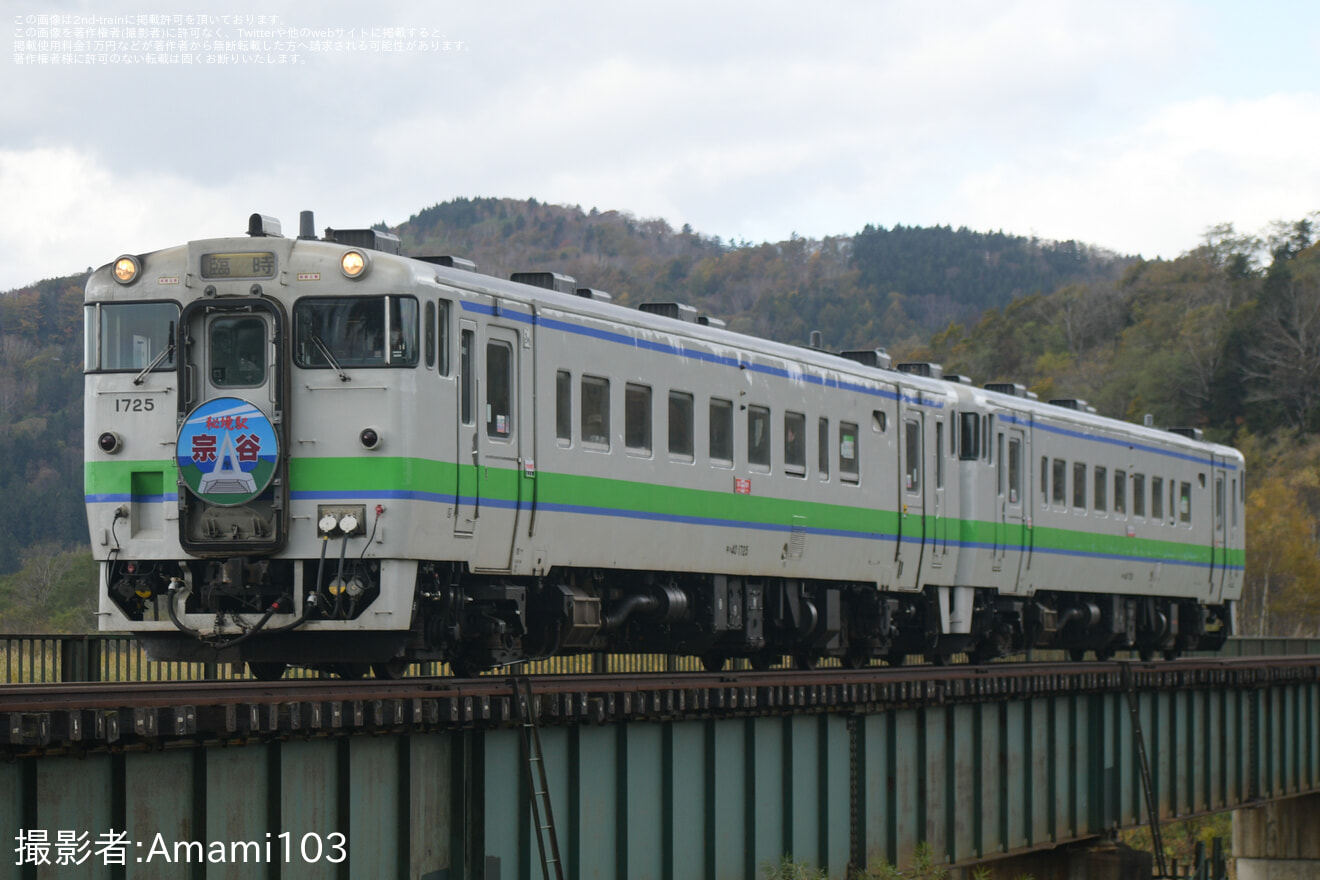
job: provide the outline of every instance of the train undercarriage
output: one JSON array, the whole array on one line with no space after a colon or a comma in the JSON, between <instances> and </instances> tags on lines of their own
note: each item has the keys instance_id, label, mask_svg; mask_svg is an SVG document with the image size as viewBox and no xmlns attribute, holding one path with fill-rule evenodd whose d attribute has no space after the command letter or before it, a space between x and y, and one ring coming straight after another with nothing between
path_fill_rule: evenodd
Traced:
<instances>
[{"instance_id":1,"label":"train undercarriage","mask_svg":"<svg viewBox=\"0 0 1320 880\"><path fill-rule=\"evenodd\" d=\"M462 564L424 563L419 567L409 630L371 630L353 625L379 595L379 562L338 558L296 561L243 557L175 563L114 563L108 576L111 599L133 619L171 620L175 633L143 636L156 658L248 663L257 677L278 677L289 663L356 677L372 669L378 677L398 677L414 661L446 661L461 675L532 659L579 653L644 653L696 655L710 671L742 657L755 669L768 668L788 656L798 668L810 668L829 657L852 669L880 660L895 666L916 655L938 665L963 659L978 664L1035 650L1062 650L1078 661L1089 652L1104 660L1118 651L1135 651L1144 659L1218 648L1231 632L1229 608L1188 599L1044 591L1029 596L1002 596L992 589L929 587L915 592L880 591L873 584L609 570L552 570L547 577L517 578L469 573ZM215 622L207 633L184 622L183 614L212 616ZM305 584L301 613L292 616L294 582ZM303 628L308 621L341 622L340 631Z\"/></svg>"}]
</instances>

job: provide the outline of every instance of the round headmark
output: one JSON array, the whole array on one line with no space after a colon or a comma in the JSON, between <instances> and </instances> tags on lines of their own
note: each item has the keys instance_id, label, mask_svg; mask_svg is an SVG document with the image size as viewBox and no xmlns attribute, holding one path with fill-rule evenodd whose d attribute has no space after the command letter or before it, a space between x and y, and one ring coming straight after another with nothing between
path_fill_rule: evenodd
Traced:
<instances>
[{"instance_id":1,"label":"round headmark","mask_svg":"<svg viewBox=\"0 0 1320 880\"><path fill-rule=\"evenodd\" d=\"M181 476L194 494L207 502L221 506L233 506L245 504L262 493L273 479L279 454L278 437L269 419L254 405L240 398L222 397L204 402L191 412L181 427L176 444L176 457Z\"/></svg>"}]
</instances>

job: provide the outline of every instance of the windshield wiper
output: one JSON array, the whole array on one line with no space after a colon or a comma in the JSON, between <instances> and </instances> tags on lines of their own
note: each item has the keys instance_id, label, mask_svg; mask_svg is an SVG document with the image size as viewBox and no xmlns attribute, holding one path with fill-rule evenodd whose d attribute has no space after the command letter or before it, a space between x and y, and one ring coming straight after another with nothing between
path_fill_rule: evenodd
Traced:
<instances>
[{"instance_id":1,"label":"windshield wiper","mask_svg":"<svg viewBox=\"0 0 1320 880\"><path fill-rule=\"evenodd\" d=\"M312 334L310 338L312 342L321 354L333 368L337 371L339 379L344 382L350 381L350 377L345 372L322 339L316 334Z\"/></svg>"},{"instance_id":2,"label":"windshield wiper","mask_svg":"<svg viewBox=\"0 0 1320 880\"><path fill-rule=\"evenodd\" d=\"M133 380L133 385L140 385L144 382L146 375L157 367L164 359L172 354L175 350L175 345L173 341L173 325L171 324L169 336L171 337L171 341L168 346L161 351Z\"/></svg>"}]
</instances>

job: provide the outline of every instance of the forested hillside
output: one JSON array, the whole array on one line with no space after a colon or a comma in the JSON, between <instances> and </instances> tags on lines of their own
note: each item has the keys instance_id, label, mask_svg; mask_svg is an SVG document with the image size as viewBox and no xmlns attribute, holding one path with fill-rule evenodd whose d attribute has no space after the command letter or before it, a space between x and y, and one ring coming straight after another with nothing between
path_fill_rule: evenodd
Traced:
<instances>
[{"instance_id":1,"label":"forested hillside","mask_svg":"<svg viewBox=\"0 0 1320 880\"><path fill-rule=\"evenodd\" d=\"M869 227L854 235L759 244L732 242L621 213L504 199L459 199L427 208L397 228L407 253L464 255L489 275L543 269L573 275L581 285L610 291L620 305L679 299L727 321L732 329L798 344L819 328L832 350L887 345L899 359L930 358L981 383L999 380L1023 382L1042 396L1086 397L1104 414L1137 421L1150 412L1159 425L1193 425L1244 450L1249 464L1248 593L1241 618L1253 634L1313 634L1320 630L1320 347L1320 249L1311 218L1276 225L1257 238L1225 226L1209 231L1203 246L1170 262L1122 258L1087 246L944 228ZM10 515L0 519L0 629L76 629L90 624L95 590L82 505L82 275L43 282L0 296L0 487Z\"/></svg>"},{"instance_id":2,"label":"forested hillside","mask_svg":"<svg viewBox=\"0 0 1320 880\"><path fill-rule=\"evenodd\" d=\"M811 330L820 330L834 349L922 343L952 320L966 320L1021 295L1051 292L1063 284L1115 281L1130 260L1073 242L1058 243L944 227L867 227L856 235L809 239L794 236L779 243L727 242L693 232L689 226L675 232L663 219L639 220L627 214L504 199L457 199L422 210L399 228L406 252L456 255L476 260L480 271L505 277L516 271L555 271L572 276L583 286L607 290L624 306L649 301L680 300L728 321L731 329L791 343L805 343Z\"/></svg>"}]
</instances>

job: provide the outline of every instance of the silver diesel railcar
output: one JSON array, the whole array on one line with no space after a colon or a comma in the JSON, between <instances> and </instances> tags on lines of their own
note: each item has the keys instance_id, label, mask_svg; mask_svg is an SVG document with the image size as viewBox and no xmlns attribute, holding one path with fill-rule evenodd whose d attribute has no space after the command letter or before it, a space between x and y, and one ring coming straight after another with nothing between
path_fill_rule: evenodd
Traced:
<instances>
[{"instance_id":1,"label":"silver diesel railcar","mask_svg":"<svg viewBox=\"0 0 1320 880\"><path fill-rule=\"evenodd\" d=\"M851 665L965 653L977 662L1038 646L1106 656L1119 648L1170 655L1223 642L1243 583L1243 456L1193 435L1100 418L1079 401L1039 402L1017 385L977 388L928 364L891 366L881 351L833 353L742 336L676 302L627 309L552 272L491 278L457 257L403 257L396 237L371 230L330 230L317 239L306 213L299 238L283 238L276 220L253 214L246 237L209 239L116 260L92 273L86 287L86 500L91 540L101 568L100 628L138 633L157 657L246 661L258 676L278 676L288 664L397 676L412 659L445 659L461 672L565 652L632 651L698 654L712 667L738 655L759 668L786 654L803 666L831 656Z\"/></svg>"}]
</instances>

